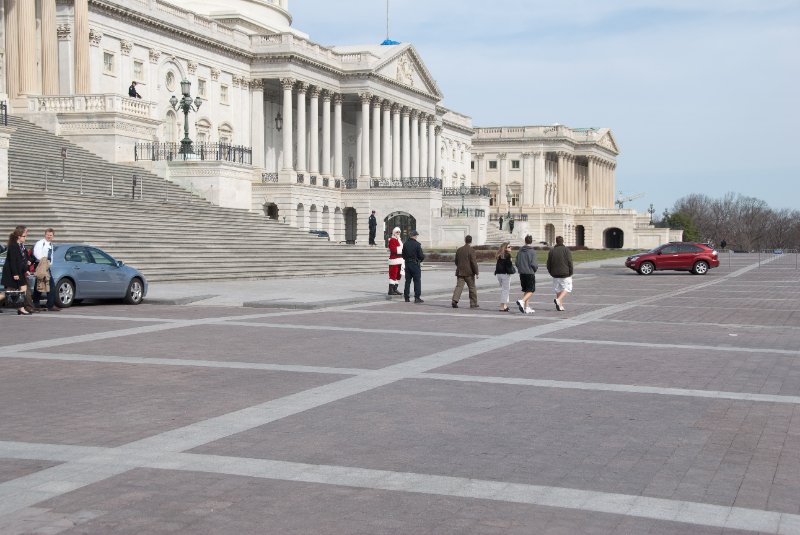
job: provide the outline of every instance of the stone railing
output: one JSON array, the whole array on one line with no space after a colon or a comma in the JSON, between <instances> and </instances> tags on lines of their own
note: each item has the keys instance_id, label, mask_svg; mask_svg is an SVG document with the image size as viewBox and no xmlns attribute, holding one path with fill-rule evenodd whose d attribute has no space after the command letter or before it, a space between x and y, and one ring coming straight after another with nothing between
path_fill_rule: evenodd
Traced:
<instances>
[{"instance_id":1,"label":"stone railing","mask_svg":"<svg viewBox=\"0 0 800 535\"><path fill-rule=\"evenodd\" d=\"M279 33L281 34L255 35L250 37L252 49L256 53L271 53L284 51L288 49L301 52L312 58L329 63L337 63L344 68L349 69L366 67L379 58L368 52L336 52L332 49L290 33Z\"/></svg>"},{"instance_id":2,"label":"stone railing","mask_svg":"<svg viewBox=\"0 0 800 535\"><path fill-rule=\"evenodd\" d=\"M51 96L34 96L28 97L28 111L35 112L68 113L99 112L116 112L143 118L154 118L155 103L127 97L115 94L95 94L91 95Z\"/></svg>"},{"instance_id":3,"label":"stone railing","mask_svg":"<svg viewBox=\"0 0 800 535\"><path fill-rule=\"evenodd\" d=\"M442 185L441 179L429 177L409 177L400 179L375 179L371 180L371 188L424 189L441 189Z\"/></svg>"},{"instance_id":4,"label":"stone railing","mask_svg":"<svg viewBox=\"0 0 800 535\"><path fill-rule=\"evenodd\" d=\"M599 131L591 128L587 129L572 129L563 125L554 125L550 126L501 127L483 128L475 128L474 139L507 139L555 137L570 139L576 141L597 141L601 138Z\"/></svg>"},{"instance_id":5,"label":"stone railing","mask_svg":"<svg viewBox=\"0 0 800 535\"><path fill-rule=\"evenodd\" d=\"M490 193L489 188L484 186L469 186L463 195L468 196L476 196L488 197ZM460 196L462 195L460 187L448 187L442 189L442 196Z\"/></svg>"}]
</instances>

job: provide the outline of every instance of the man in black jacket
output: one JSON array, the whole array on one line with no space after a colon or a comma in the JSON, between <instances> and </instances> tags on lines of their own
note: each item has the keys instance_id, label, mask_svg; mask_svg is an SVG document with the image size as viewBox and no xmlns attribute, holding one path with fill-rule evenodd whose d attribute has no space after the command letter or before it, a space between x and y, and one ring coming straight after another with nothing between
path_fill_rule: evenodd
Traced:
<instances>
[{"instance_id":1,"label":"man in black jacket","mask_svg":"<svg viewBox=\"0 0 800 535\"><path fill-rule=\"evenodd\" d=\"M547 268L549 273L553 279L553 285L556 296L554 299L555 308L559 311L565 311L563 301L567 293L571 293L573 288L572 279L574 269L572 257L570 250L564 244L563 236L556 236L556 245L550 250L547 260Z\"/></svg>"},{"instance_id":2,"label":"man in black jacket","mask_svg":"<svg viewBox=\"0 0 800 535\"><path fill-rule=\"evenodd\" d=\"M405 265L406 275L404 290L404 298L405 302L410 302L410 286L413 278L414 286L415 303L421 303L425 302L421 298L421 263L425 258L421 244L417 241L419 233L415 230L411 230L409 234L409 239L403 245L403 249L402 254Z\"/></svg>"},{"instance_id":3,"label":"man in black jacket","mask_svg":"<svg viewBox=\"0 0 800 535\"><path fill-rule=\"evenodd\" d=\"M369 245L374 246L376 245L375 240L376 239L377 221L375 215L375 211L373 210L370 216L368 221L369 233Z\"/></svg>"}]
</instances>

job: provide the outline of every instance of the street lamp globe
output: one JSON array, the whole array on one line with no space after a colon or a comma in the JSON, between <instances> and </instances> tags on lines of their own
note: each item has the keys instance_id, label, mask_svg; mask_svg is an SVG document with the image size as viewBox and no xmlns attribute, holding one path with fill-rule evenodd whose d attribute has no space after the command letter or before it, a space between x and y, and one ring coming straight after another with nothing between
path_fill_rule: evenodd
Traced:
<instances>
[{"instance_id":1,"label":"street lamp globe","mask_svg":"<svg viewBox=\"0 0 800 535\"><path fill-rule=\"evenodd\" d=\"M188 97L190 94L191 82L187 79L184 78L180 83L181 87L181 91L183 95Z\"/></svg>"}]
</instances>

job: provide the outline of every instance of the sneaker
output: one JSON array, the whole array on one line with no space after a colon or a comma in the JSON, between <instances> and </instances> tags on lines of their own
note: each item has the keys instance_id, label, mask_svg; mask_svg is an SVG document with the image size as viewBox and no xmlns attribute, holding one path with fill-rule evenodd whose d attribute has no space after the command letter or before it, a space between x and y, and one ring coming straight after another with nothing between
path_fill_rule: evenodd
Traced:
<instances>
[{"instance_id":1,"label":"sneaker","mask_svg":"<svg viewBox=\"0 0 800 535\"><path fill-rule=\"evenodd\" d=\"M560 311L561 309L559 304L557 298L554 298L553 301L555 305L557 311Z\"/></svg>"},{"instance_id":2,"label":"sneaker","mask_svg":"<svg viewBox=\"0 0 800 535\"><path fill-rule=\"evenodd\" d=\"M534 314L535 312L535 310L529 307L526 307L525 310L525 314Z\"/></svg>"},{"instance_id":3,"label":"sneaker","mask_svg":"<svg viewBox=\"0 0 800 535\"><path fill-rule=\"evenodd\" d=\"M525 306L524 308L522 300L517 300L516 303L521 313L526 313L525 310Z\"/></svg>"}]
</instances>

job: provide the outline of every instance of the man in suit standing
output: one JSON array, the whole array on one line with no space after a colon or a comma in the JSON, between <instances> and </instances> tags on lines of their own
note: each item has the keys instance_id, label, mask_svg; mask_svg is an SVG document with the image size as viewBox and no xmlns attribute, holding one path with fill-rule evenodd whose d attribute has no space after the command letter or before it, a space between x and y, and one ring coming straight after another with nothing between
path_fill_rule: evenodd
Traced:
<instances>
[{"instance_id":1,"label":"man in suit standing","mask_svg":"<svg viewBox=\"0 0 800 535\"><path fill-rule=\"evenodd\" d=\"M409 234L409 239L403 245L402 255L405 265L406 273L406 277L404 289L404 298L405 302L410 302L410 288L412 279L414 284L415 303L421 303L425 302L421 299L421 263L425 258L421 244L417 241L419 233L415 230L411 230Z\"/></svg>"},{"instance_id":2,"label":"man in suit standing","mask_svg":"<svg viewBox=\"0 0 800 535\"><path fill-rule=\"evenodd\" d=\"M377 244L375 242L377 226L377 221L375 215L375 211L373 210L370 216L368 221L369 233L369 245L374 246Z\"/></svg>"},{"instance_id":3,"label":"man in suit standing","mask_svg":"<svg viewBox=\"0 0 800 535\"><path fill-rule=\"evenodd\" d=\"M459 248L456 252L455 258L457 282L453 294L451 303L453 308L458 308L458 303L465 283L468 287L470 304L470 308L479 308L475 280L479 275L479 271L475 251L471 246L472 239L471 235L467 235L464 240L466 244Z\"/></svg>"}]
</instances>

